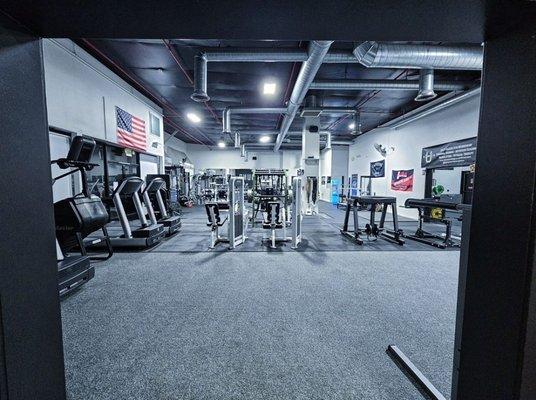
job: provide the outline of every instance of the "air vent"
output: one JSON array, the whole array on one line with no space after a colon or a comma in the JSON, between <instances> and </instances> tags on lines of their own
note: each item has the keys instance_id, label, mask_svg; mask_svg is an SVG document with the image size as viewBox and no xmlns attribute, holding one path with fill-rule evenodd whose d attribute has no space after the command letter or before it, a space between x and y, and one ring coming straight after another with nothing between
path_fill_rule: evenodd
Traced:
<instances>
[{"instance_id":1,"label":"air vent","mask_svg":"<svg viewBox=\"0 0 536 400\"><path fill-rule=\"evenodd\" d=\"M307 109L303 108L305 109L301 109L300 116L303 117L319 117L322 112L322 110L320 109Z\"/></svg>"}]
</instances>

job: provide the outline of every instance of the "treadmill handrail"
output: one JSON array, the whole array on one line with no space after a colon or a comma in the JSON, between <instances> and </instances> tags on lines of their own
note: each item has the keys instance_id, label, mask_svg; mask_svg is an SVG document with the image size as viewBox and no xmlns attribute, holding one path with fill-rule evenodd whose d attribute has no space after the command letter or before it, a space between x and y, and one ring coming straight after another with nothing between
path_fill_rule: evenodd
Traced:
<instances>
[{"instance_id":1,"label":"treadmill handrail","mask_svg":"<svg viewBox=\"0 0 536 400\"><path fill-rule=\"evenodd\" d=\"M153 179L147 184L143 190L143 194L145 192L152 193L162 189L165 185L166 187L166 182L161 178L158 177ZM155 186L158 185L155 190L152 186Z\"/></svg>"},{"instance_id":2,"label":"treadmill handrail","mask_svg":"<svg viewBox=\"0 0 536 400\"><path fill-rule=\"evenodd\" d=\"M112 195L119 194L121 194L121 192L128 183L138 182L138 187L133 192L133 193L139 190L143 185L145 183L144 180L138 177L128 177L124 179L123 179L116 189L113 191Z\"/></svg>"}]
</instances>

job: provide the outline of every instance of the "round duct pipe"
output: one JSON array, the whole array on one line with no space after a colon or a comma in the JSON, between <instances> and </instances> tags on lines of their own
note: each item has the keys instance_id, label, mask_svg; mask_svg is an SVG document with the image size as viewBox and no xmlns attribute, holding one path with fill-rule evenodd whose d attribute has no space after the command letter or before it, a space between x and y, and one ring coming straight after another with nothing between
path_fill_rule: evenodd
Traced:
<instances>
[{"instance_id":1,"label":"round duct pipe","mask_svg":"<svg viewBox=\"0 0 536 400\"><path fill-rule=\"evenodd\" d=\"M207 59L205 53L200 53L195 56L194 61L194 91L191 97L193 101L200 102L205 102L211 100L207 93Z\"/></svg>"},{"instance_id":2,"label":"round duct pipe","mask_svg":"<svg viewBox=\"0 0 536 400\"><path fill-rule=\"evenodd\" d=\"M240 146L241 152L241 157L246 157L246 151L245 144L243 144Z\"/></svg>"},{"instance_id":3,"label":"round duct pipe","mask_svg":"<svg viewBox=\"0 0 536 400\"><path fill-rule=\"evenodd\" d=\"M434 91L434 69L421 69L420 71L419 86L419 90L417 95L414 101L427 101L433 99L438 95Z\"/></svg>"},{"instance_id":4,"label":"round duct pipe","mask_svg":"<svg viewBox=\"0 0 536 400\"><path fill-rule=\"evenodd\" d=\"M234 146L235 148L239 148L240 146L240 134L239 132L235 132L234 135Z\"/></svg>"}]
</instances>

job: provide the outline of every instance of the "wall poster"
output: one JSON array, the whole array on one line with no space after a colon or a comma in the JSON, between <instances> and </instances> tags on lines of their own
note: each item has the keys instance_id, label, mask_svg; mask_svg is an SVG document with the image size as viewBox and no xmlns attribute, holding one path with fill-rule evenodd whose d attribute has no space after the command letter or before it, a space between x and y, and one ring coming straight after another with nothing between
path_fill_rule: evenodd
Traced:
<instances>
[{"instance_id":1,"label":"wall poster","mask_svg":"<svg viewBox=\"0 0 536 400\"><path fill-rule=\"evenodd\" d=\"M385 177L385 160L381 160L379 161L371 162L370 165L370 176L373 178Z\"/></svg>"},{"instance_id":2,"label":"wall poster","mask_svg":"<svg viewBox=\"0 0 536 400\"><path fill-rule=\"evenodd\" d=\"M392 170L391 190L409 192L413 191L414 173L413 168L408 170Z\"/></svg>"},{"instance_id":3,"label":"wall poster","mask_svg":"<svg viewBox=\"0 0 536 400\"><path fill-rule=\"evenodd\" d=\"M357 197L358 195L358 174L353 174L351 175L350 190L350 197Z\"/></svg>"},{"instance_id":4,"label":"wall poster","mask_svg":"<svg viewBox=\"0 0 536 400\"><path fill-rule=\"evenodd\" d=\"M434 168L438 168L467 166L475 163L476 159L476 155L477 137L472 137L474 138L465 139L442 144L440 145L423 148L422 151L421 167L429 169Z\"/></svg>"}]
</instances>

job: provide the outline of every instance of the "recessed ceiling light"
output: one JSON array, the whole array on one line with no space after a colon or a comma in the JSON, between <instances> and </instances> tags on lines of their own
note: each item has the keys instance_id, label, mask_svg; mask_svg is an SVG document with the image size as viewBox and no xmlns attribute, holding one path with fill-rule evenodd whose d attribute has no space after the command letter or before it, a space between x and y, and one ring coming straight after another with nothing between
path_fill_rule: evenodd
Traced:
<instances>
[{"instance_id":1,"label":"recessed ceiling light","mask_svg":"<svg viewBox=\"0 0 536 400\"><path fill-rule=\"evenodd\" d=\"M265 82L263 88L263 94L266 95L274 95L276 92L276 83L272 82Z\"/></svg>"},{"instance_id":2,"label":"recessed ceiling light","mask_svg":"<svg viewBox=\"0 0 536 400\"><path fill-rule=\"evenodd\" d=\"M226 143L223 141L219 141L217 145L219 146L217 147L224 148L226 147Z\"/></svg>"},{"instance_id":3,"label":"recessed ceiling light","mask_svg":"<svg viewBox=\"0 0 536 400\"><path fill-rule=\"evenodd\" d=\"M259 138L259 142L263 143L267 143L271 140L270 136L262 136Z\"/></svg>"},{"instance_id":4,"label":"recessed ceiling light","mask_svg":"<svg viewBox=\"0 0 536 400\"><path fill-rule=\"evenodd\" d=\"M353 130L354 128L355 130L355 123L350 123L349 125L349 129Z\"/></svg>"},{"instance_id":5,"label":"recessed ceiling light","mask_svg":"<svg viewBox=\"0 0 536 400\"><path fill-rule=\"evenodd\" d=\"M193 122L195 123L199 123L201 120L201 118L196 114L192 112L188 112L190 113L187 113L187 118Z\"/></svg>"}]
</instances>

